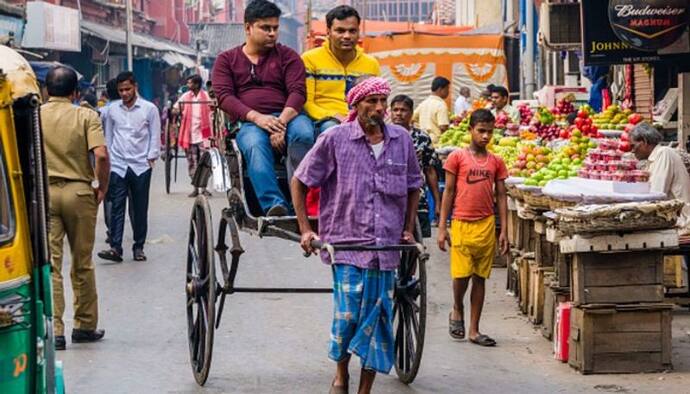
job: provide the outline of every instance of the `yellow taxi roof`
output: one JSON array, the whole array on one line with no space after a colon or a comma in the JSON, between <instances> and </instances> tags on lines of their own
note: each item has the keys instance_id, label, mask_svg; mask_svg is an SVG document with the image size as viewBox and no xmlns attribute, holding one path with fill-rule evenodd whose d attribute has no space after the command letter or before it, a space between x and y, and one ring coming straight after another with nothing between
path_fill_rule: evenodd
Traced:
<instances>
[{"instance_id":1,"label":"yellow taxi roof","mask_svg":"<svg viewBox=\"0 0 690 394\"><path fill-rule=\"evenodd\" d=\"M40 90L34 72L26 59L16 51L4 45L0 45L0 68L10 82L12 87L12 98L16 100L29 94L36 94L40 95Z\"/></svg>"}]
</instances>

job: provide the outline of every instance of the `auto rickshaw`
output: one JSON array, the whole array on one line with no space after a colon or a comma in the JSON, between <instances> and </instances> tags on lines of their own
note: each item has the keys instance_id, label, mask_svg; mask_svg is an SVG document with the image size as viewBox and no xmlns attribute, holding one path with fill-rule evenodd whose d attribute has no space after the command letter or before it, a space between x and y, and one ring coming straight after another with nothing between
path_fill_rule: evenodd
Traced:
<instances>
[{"instance_id":1,"label":"auto rickshaw","mask_svg":"<svg viewBox=\"0 0 690 394\"><path fill-rule=\"evenodd\" d=\"M52 313L52 289L47 230L48 205L47 186L47 175L40 123L40 91L34 74L26 60L14 50L0 45L0 393L6 394L33 393L64 393L61 365L55 358Z\"/></svg>"}]
</instances>

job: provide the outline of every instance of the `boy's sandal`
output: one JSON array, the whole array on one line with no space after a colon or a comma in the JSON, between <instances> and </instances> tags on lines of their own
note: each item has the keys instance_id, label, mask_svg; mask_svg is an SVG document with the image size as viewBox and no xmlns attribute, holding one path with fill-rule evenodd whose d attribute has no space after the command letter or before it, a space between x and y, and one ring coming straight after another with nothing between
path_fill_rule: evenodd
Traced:
<instances>
[{"instance_id":1,"label":"boy's sandal","mask_svg":"<svg viewBox=\"0 0 690 394\"><path fill-rule=\"evenodd\" d=\"M454 339L460 340L465 338L465 331L464 320L454 320L451 318L452 314L449 314L449 335Z\"/></svg>"},{"instance_id":2,"label":"boy's sandal","mask_svg":"<svg viewBox=\"0 0 690 394\"><path fill-rule=\"evenodd\" d=\"M492 347L496 345L496 341L487 335L481 334L474 338L474 339L470 338L470 342L471 342L478 345L486 347Z\"/></svg>"}]
</instances>

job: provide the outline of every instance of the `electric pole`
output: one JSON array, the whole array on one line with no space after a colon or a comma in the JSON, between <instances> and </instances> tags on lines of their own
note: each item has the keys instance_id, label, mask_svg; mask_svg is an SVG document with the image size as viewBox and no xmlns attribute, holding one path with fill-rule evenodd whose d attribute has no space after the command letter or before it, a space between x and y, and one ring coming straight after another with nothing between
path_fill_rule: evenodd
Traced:
<instances>
[{"instance_id":1,"label":"electric pole","mask_svg":"<svg viewBox=\"0 0 690 394\"><path fill-rule=\"evenodd\" d=\"M133 52L132 48L133 28L132 5L132 0L126 0L126 36L127 58L127 65L128 71L133 71Z\"/></svg>"}]
</instances>

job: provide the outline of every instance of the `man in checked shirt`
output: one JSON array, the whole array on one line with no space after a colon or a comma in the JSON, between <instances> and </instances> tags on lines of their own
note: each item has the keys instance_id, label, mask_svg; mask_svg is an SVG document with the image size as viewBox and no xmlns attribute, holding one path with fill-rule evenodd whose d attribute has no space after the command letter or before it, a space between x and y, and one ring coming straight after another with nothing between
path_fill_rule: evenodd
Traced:
<instances>
[{"instance_id":1,"label":"man in checked shirt","mask_svg":"<svg viewBox=\"0 0 690 394\"><path fill-rule=\"evenodd\" d=\"M402 242L414 242L413 233L420 189L423 182L413 142L407 130L399 126L384 123L384 119L390 87L385 79L374 77L364 80L350 90L347 97L349 107L353 109L346 122L332 128L330 132L322 134L297 169L291 185L293 201L302 236L301 245L305 251L312 252L311 241L320 238L331 244L393 245ZM333 262L327 255L322 254L323 262L332 265L334 288L334 316L328 357L337 363L336 373L330 389L331 393L347 393L349 376L348 366L351 353L360 356L362 370L358 393L370 393L376 373L389 373L394 361L394 337L392 327L392 312L395 272L400 260L399 252L336 251ZM319 236L310 227L305 210L306 187L320 187Z\"/></svg>"}]
</instances>

